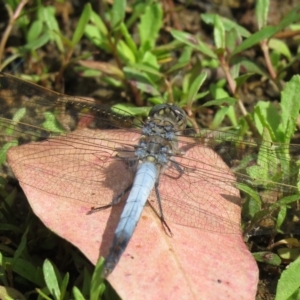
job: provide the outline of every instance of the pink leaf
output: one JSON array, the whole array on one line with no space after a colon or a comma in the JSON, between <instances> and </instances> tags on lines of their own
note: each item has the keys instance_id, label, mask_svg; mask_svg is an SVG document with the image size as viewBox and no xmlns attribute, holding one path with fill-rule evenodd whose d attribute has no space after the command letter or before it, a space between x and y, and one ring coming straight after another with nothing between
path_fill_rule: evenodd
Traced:
<instances>
[{"instance_id":1,"label":"pink leaf","mask_svg":"<svg viewBox=\"0 0 300 300\"><path fill-rule=\"evenodd\" d=\"M123 299L255 299L258 277L257 265L243 242L240 230L240 220L239 191L229 184L235 179L229 169L217 154L202 145L194 145L183 157L175 159L185 170L184 174L175 180L171 178L172 172L167 170L165 174L171 176L161 176L159 188L166 218L174 237L167 236L161 226L161 222L150 207L145 208L134 234L117 267L108 279ZM36 215L52 230L78 247L92 263L96 263L99 256L107 255L126 197L120 203L112 208L90 215L86 214L92 207L107 204L129 186L132 180L132 173L123 161L113 158L120 148L125 148L122 142L125 131L120 130L92 131L86 129L40 143L33 143L10 149L8 154L9 162L24 191ZM136 144L139 137L137 133L127 131L126 148ZM149 199L155 207L156 196L153 191ZM188 141L181 140L181 146L187 145Z\"/></svg>"}]
</instances>

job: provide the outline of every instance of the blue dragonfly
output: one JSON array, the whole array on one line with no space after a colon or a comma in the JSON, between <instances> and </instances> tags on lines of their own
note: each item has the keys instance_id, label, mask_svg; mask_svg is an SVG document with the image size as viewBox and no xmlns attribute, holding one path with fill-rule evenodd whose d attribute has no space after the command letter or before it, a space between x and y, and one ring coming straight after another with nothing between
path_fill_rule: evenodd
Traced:
<instances>
[{"instance_id":1,"label":"blue dragonfly","mask_svg":"<svg viewBox=\"0 0 300 300\"><path fill-rule=\"evenodd\" d=\"M67 170L62 177L53 179L48 185L39 188L51 193L79 201L85 201L91 204L91 210L86 213L93 213L118 204L129 191L125 206L116 229L110 250L106 258L102 276L107 277L114 269L131 238L152 190L154 190L157 201L149 203L159 218L168 234L172 234L169 221L214 232L225 234L239 234L241 230L240 223L233 219L231 211L210 213L198 204L197 193L201 189L200 182L205 181L209 185L210 179L217 179L219 187L223 189L224 199L240 205L240 199L234 199L232 191L238 188L247 192L246 185L265 202L271 202L283 195L297 194L298 190L293 180L298 172L297 162L288 155L290 146L259 140L242 138L230 132L204 131L198 132L193 128L187 128L187 117L184 110L173 104L161 104L151 108L145 121L115 106L111 107L97 103L91 100L68 96L54 92L4 73L0 73L0 101L1 105L0 126L3 137L0 142L4 149L33 141L52 140L57 142L57 154L60 159L72 159L71 155L58 145L66 143L69 132L74 132L71 137L83 154L85 149L95 155L105 154L110 163L122 161L132 173L133 180L124 187L121 183L117 193L112 199L93 199L93 194L106 179L105 175L107 170L99 166L92 166L99 174L98 178L76 178L76 166L71 170ZM76 130L81 125L94 130L93 138L86 139L83 134L76 134ZM82 182L90 187L90 194L85 197L75 191ZM55 184L57 180L67 180L70 188L57 190ZM225 162L231 169L220 166L216 161L217 155L221 155ZM211 159L207 161L201 158L200 150L208 152ZM213 199L208 192L206 202L213 207ZM189 200L184 199L186 189L190 189ZM25 166L28 158L24 156L19 162ZM139 134L139 139L133 143L132 138ZM300 150L299 146L293 146L294 151ZM164 186L171 180L172 186ZM101 130L108 135L100 135ZM268 172L268 179L263 175ZM29 177L27 183L32 184Z\"/></svg>"}]
</instances>

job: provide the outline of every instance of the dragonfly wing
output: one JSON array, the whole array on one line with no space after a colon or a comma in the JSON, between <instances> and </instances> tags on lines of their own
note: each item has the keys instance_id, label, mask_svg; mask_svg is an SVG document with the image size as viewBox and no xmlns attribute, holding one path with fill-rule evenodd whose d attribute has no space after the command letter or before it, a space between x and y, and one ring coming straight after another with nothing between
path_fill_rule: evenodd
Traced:
<instances>
[{"instance_id":1,"label":"dragonfly wing","mask_svg":"<svg viewBox=\"0 0 300 300\"><path fill-rule=\"evenodd\" d=\"M241 211L240 204L241 201L239 192L232 184L235 180L234 175L218 155L210 149L200 144L189 149L182 157L176 157L176 162L183 171L182 175L173 167L168 168L160 178L159 184L159 188L164 215L167 220L186 226L198 228L208 231L229 234L240 234L240 215ZM152 192L151 202L159 212L156 197Z\"/></svg>"},{"instance_id":2,"label":"dragonfly wing","mask_svg":"<svg viewBox=\"0 0 300 300\"><path fill-rule=\"evenodd\" d=\"M22 183L55 195L69 199L70 202L74 201L92 206L100 206L109 204L113 199L121 194L132 182L134 173L124 160L118 157L118 151L125 147L129 153L133 153L132 146L139 135L129 132L126 134L121 130L113 130L94 131L86 129L84 130L76 131L64 136L57 137L46 141L33 143L12 148L8 153L9 163L12 168L15 175ZM43 177L43 181L38 185L39 177Z\"/></svg>"}]
</instances>

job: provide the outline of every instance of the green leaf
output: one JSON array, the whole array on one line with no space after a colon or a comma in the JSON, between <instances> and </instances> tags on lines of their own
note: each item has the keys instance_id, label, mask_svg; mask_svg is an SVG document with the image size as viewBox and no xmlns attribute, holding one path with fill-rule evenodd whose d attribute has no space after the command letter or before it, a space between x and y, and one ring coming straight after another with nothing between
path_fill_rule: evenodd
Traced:
<instances>
[{"instance_id":1,"label":"green leaf","mask_svg":"<svg viewBox=\"0 0 300 300\"><path fill-rule=\"evenodd\" d=\"M285 16L280 22L277 26L276 28L276 32L278 32L282 30L293 23L295 23L300 20L300 4L297 5L291 9L289 13L285 15Z\"/></svg>"},{"instance_id":2,"label":"green leaf","mask_svg":"<svg viewBox=\"0 0 300 300\"><path fill-rule=\"evenodd\" d=\"M41 269L36 267L36 266L26 259L19 258L15 261L13 261L13 258L10 258L6 257L5 259L6 263L13 263L13 268L12 270L19 275L23 277L27 280L32 282L38 286L43 286L44 282L42 274Z\"/></svg>"},{"instance_id":3,"label":"green leaf","mask_svg":"<svg viewBox=\"0 0 300 300\"><path fill-rule=\"evenodd\" d=\"M227 116L229 119L232 125L232 126L237 127L238 124L236 116L235 110L233 105L232 105L228 107Z\"/></svg>"},{"instance_id":4,"label":"green leaf","mask_svg":"<svg viewBox=\"0 0 300 300\"><path fill-rule=\"evenodd\" d=\"M235 29L238 33L240 35L244 37L248 37L251 35L250 32L243 27L237 24L236 22L221 16L217 15L221 20L225 29L225 31L229 31L233 29ZM205 23L210 25L214 25L214 21L216 14L213 14L207 13L205 14L201 14L201 18Z\"/></svg>"},{"instance_id":5,"label":"green leaf","mask_svg":"<svg viewBox=\"0 0 300 300\"><path fill-rule=\"evenodd\" d=\"M123 40L119 40L117 46L117 52L120 57L127 63L135 63L136 61L135 53L133 53L131 49Z\"/></svg>"},{"instance_id":6,"label":"green leaf","mask_svg":"<svg viewBox=\"0 0 300 300\"><path fill-rule=\"evenodd\" d=\"M300 103L299 99L300 91L300 75L294 75L291 80L287 83L285 87L281 94L281 101L280 105L282 114L281 115L282 122L280 123L278 131L283 132L284 138L284 143L289 143L296 129L296 124L300 109Z\"/></svg>"},{"instance_id":7,"label":"green leaf","mask_svg":"<svg viewBox=\"0 0 300 300\"><path fill-rule=\"evenodd\" d=\"M263 251L261 252L257 252L252 254L256 261L263 262L272 265L278 266L281 264L281 260L279 256L271 252L267 251Z\"/></svg>"},{"instance_id":8,"label":"green leaf","mask_svg":"<svg viewBox=\"0 0 300 300\"><path fill-rule=\"evenodd\" d=\"M0 299L7 300L26 300L26 297L20 293L20 292L13 288L6 286L0 286Z\"/></svg>"},{"instance_id":9,"label":"green leaf","mask_svg":"<svg viewBox=\"0 0 300 300\"><path fill-rule=\"evenodd\" d=\"M190 63L192 55L192 49L189 47L184 47L184 48L181 53L180 57L178 59L178 63L186 63L186 64Z\"/></svg>"},{"instance_id":10,"label":"green leaf","mask_svg":"<svg viewBox=\"0 0 300 300\"><path fill-rule=\"evenodd\" d=\"M217 55L205 44L201 42L198 38L188 33L187 33L180 31L175 30L171 30L171 35L176 39L191 47L196 50L201 52L206 55L212 58L217 59Z\"/></svg>"},{"instance_id":11,"label":"green leaf","mask_svg":"<svg viewBox=\"0 0 300 300\"><path fill-rule=\"evenodd\" d=\"M61 299L64 299L66 294L67 288L67 286L69 282L69 273L66 273L63 279L60 287L61 293Z\"/></svg>"},{"instance_id":12,"label":"green leaf","mask_svg":"<svg viewBox=\"0 0 300 300\"><path fill-rule=\"evenodd\" d=\"M72 39L72 43L75 47L82 37L85 31L85 28L90 18L92 9L90 3L87 3L84 7L83 11L80 17L78 22L74 33Z\"/></svg>"},{"instance_id":13,"label":"green leaf","mask_svg":"<svg viewBox=\"0 0 300 300\"><path fill-rule=\"evenodd\" d=\"M216 114L212 123L211 126L212 129L217 129L227 115L233 125L234 126L238 125L237 124L237 123L233 106L223 106ZM215 84L211 84L210 87L210 92L215 99L214 102L220 99L224 100L226 98L228 103L232 101L233 100L228 100L231 98L228 94L224 87L225 83L225 80L221 80Z\"/></svg>"},{"instance_id":14,"label":"green leaf","mask_svg":"<svg viewBox=\"0 0 300 300\"><path fill-rule=\"evenodd\" d=\"M39 11L39 18L44 21L47 26L49 30L50 31L48 31L50 35L52 40L54 40L60 52L64 53L64 47L61 38L62 34L61 34L57 20L55 16L55 11L54 7L50 6L41 6L40 10Z\"/></svg>"},{"instance_id":15,"label":"green leaf","mask_svg":"<svg viewBox=\"0 0 300 300\"><path fill-rule=\"evenodd\" d=\"M275 51L271 51L270 55L270 59L271 63L274 68L275 71L278 72L278 68L282 73L282 69L284 68L281 68L282 64L281 65L282 56L278 51L274 50ZM286 67L286 63L285 66L283 67Z\"/></svg>"},{"instance_id":16,"label":"green leaf","mask_svg":"<svg viewBox=\"0 0 300 300\"><path fill-rule=\"evenodd\" d=\"M283 55L290 60L292 57L292 55L286 43L278 39L272 38L269 42L268 44L269 48L275 50Z\"/></svg>"},{"instance_id":17,"label":"green leaf","mask_svg":"<svg viewBox=\"0 0 300 300\"><path fill-rule=\"evenodd\" d=\"M21 240L20 244L19 244L17 249L14 254L13 261L12 265L13 264L14 265L17 260L21 257L23 252L24 252L24 248L25 250L27 246L27 235L29 231L29 227L27 225L26 229L23 234Z\"/></svg>"},{"instance_id":18,"label":"green leaf","mask_svg":"<svg viewBox=\"0 0 300 300\"><path fill-rule=\"evenodd\" d=\"M91 283L91 287L90 300L98 300L104 291L105 287L103 283L103 280L101 276L102 271L103 267L104 259L101 257L98 261L93 274Z\"/></svg>"},{"instance_id":19,"label":"green leaf","mask_svg":"<svg viewBox=\"0 0 300 300\"><path fill-rule=\"evenodd\" d=\"M160 79L164 78L164 74L158 71L157 68L157 62L154 60L152 63L151 61L153 57L151 53L149 53L149 58L150 62L148 65L145 63L135 63L131 64L131 68L127 67L126 70L130 70L128 69L134 70L134 69L138 72L142 71L146 76L153 76L149 79L152 80L154 80L151 78L155 77ZM153 83L154 85L154 81L150 81Z\"/></svg>"},{"instance_id":20,"label":"green leaf","mask_svg":"<svg viewBox=\"0 0 300 300\"><path fill-rule=\"evenodd\" d=\"M144 14L141 16L141 20L139 26L138 24L139 33L141 41L141 49L142 53L143 53L151 49L155 46L156 41L159 32L162 27L163 23L162 21L163 17L163 12L162 7L160 3L153 2L153 3L147 6L146 6Z\"/></svg>"},{"instance_id":21,"label":"green leaf","mask_svg":"<svg viewBox=\"0 0 300 300\"><path fill-rule=\"evenodd\" d=\"M12 120L15 122L19 122L26 114L26 109L25 107L23 108L18 109L16 113L15 112Z\"/></svg>"},{"instance_id":22,"label":"green leaf","mask_svg":"<svg viewBox=\"0 0 300 300\"><path fill-rule=\"evenodd\" d=\"M232 65L230 68L230 73L232 78L234 79L238 77L240 73L240 65L238 64L234 64L236 65Z\"/></svg>"},{"instance_id":23,"label":"green leaf","mask_svg":"<svg viewBox=\"0 0 300 300\"><path fill-rule=\"evenodd\" d=\"M276 228L277 232L280 231L280 227L281 227L286 217L287 213L287 205L283 205L281 206L280 207L279 212L278 212L276 220Z\"/></svg>"},{"instance_id":24,"label":"green leaf","mask_svg":"<svg viewBox=\"0 0 300 300\"><path fill-rule=\"evenodd\" d=\"M182 48L184 46L183 43L177 40L173 40L167 44L159 45L155 47L155 48L151 50L152 53L159 57L161 55L165 55L173 51L175 51Z\"/></svg>"},{"instance_id":25,"label":"green leaf","mask_svg":"<svg viewBox=\"0 0 300 300\"><path fill-rule=\"evenodd\" d=\"M55 300L60 300L61 298L61 292L59 288L59 285L55 270L51 262L47 259L44 261L43 268L44 278L47 286L52 296L53 296Z\"/></svg>"},{"instance_id":26,"label":"green leaf","mask_svg":"<svg viewBox=\"0 0 300 300\"><path fill-rule=\"evenodd\" d=\"M237 83L237 88L241 87L248 79L248 78L252 77L255 73L246 73L248 74L244 74L238 77L235 77L236 85Z\"/></svg>"},{"instance_id":27,"label":"green leaf","mask_svg":"<svg viewBox=\"0 0 300 300\"><path fill-rule=\"evenodd\" d=\"M232 28L231 30L226 32L225 37L226 50L230 53L235 49L236 45L237 45L241 42L242 38L240 34L237 32L236 28ZM234 67L233 65L232 67Z\"/></svg>"},{"instance_id":28,"label":"green leaf","mask_svg":"<svg viewBox=\"0 0 300 300\"><path fill-rule=\"evenodd\" d=\"M84 295L90 294L90 286L92 275L87 269L88 268L84 267L83 276L83 282L82 284L81 293Z\"/></svg>"},{"instance_id":29,"label":"green leaf","mask_svg":"<svg viewBox=\"0 0 300 300\"><path fill-rule=\"evenodd\" d=\"M61 125L57 122L55 115L52 114L54 113L48 112L44 112L45 120L42 124L43 128L45 128L45 129L55 133L64 133L65 131Z\"/></svg>"},{"instance_id":30,"label":"green leaf","mask_svg":"<svg viewBox=\"0 0 300 300\"><path fill-rule=\"evenodd\" d=\"M145 67L150 66L152 70L153 70L158 74L160 74L159 77L163 77L163 75L157 71L159 70L160 66L155 55L149 51L147 51L146 53L145 51L143 58L142 57L142 62Z\"/></svg>"},{"instance_id":31,"label":"green leaf","mask_svg":"<svg viewBox=\"0 0 300 300\"><path fill-rule=\"evenodd\" d=\"M284 260L289 261L294 261L299 258L300 253L300 249L298 248L279 248L277 251L278 255ZM299 296L294 298L294 297L288 299L291 300L293 299L298 300L299 298ZM299 289L298 293L300 291Z\"/></svg>"},{"instance_id":32,"label":"green leaf","mask_svg":"<svg viewBox=\"0 0 300 300\"><path fill-rule=\"evenodd\" d=\"M85 28L85 36L95 45L99 48L104 50L109 53L111 52L111 50L108 44L108 41L106 36L101 33L97 27L97 26L89 24L87 24Z\"/></svg>"},{"instance_id":33,"label":"green leaf","mask_svg":"<svg viewBox=\"0 0 300 300\"><path fill-rule=\"evenodd\" d=\"M283 271L277 285L276 294L275 300L287 300L296 292L297 292L300 286L300 275L299 277L300 269L300 260L299 258L294 261L294 262L290 263L288 268Z\"/></svg>"},{"instance_id":34,"label":"green leaf","mask_svg":"<svg viewBox=\"0 0 300 300\"><path fill-rule=\"evenodd\" d=\"M5 271L6 261L5 257L3 255L1 250L0 255L0 277L1 283L5 286L9 286L7 275L7 272Z\"/></svg>"},{"instance_id":35,"label":"green leaf","mask_svg":"<svg viewBox=\"0 0 300 300\"><path fill-rule=\"evenodd\" d=\"M230 107L221 107L217 112L214 117L213 122L212 122L210 127L212 128L210 129L215 129L219 128L220 125L223 121L228 112L229 108Z\"/></svg>"},{"instance_id":36,"label":"green leaf","mask_svg":"<svg viewBox=\"0 0 300 300\"><path fill-rule=\"evenodd\" d=\"M195 97L195 101L203 98L209 94L209 91L205 91L207 92L197 93Z\"/></svg>"},{"instance_id":37,"label":"green leaf","mask_svg":"<svg viewBox=\"0 0 300 300\"><path fill-rule=\"evenodd\" d=\"M225 98L221 98L214 100L209 101L202 105L206 107L207 106L217 105L220 106L225 106L223 105L228 106L233 105L237 103L237 99L230 97L223 97Z\"/></svg>"},{"instance_id":38,"label":"green leaf","mask_svg":"<svg viewBox=\"0 0 300 300\"><path fill-rule=\"evenodd\" d=\"M235 65L236 64L240 64L240 68L245 72L245 71L249 73L254 73L259 74L264 76L268 76L268 74L259 66L253 61L244 57L236 56L232 57L231 56L230 62L231 66Z\"/></svg>"},{"instance_id":39,"label":"green leaf","mask_svg":"<svg viewBox=\"0 0 300 300\"><path fill-rule=\"evenodd\" d=\"M263 133L264 128L268 128L269 131L271 136L272 141L277 142L283 142L280 135L277 135L278 125L281 121L281 118L278 112L278 109L270 102L260 101L259 100L254 109L254 119L255 125L261 136Z\"/></svg>"},{"instance_id":40,"label":"green leaf","mask_svg":"<svg viewBox=\"0 0 300 300\"><path fill-rule=\"evenodd\" d=\"M52 299L51 298L47 296L46 292L38 288L36 290L38 294L42 297L43 300L54 300Z\"/></svg>"},{"instance_id":41,"label":"green leaf","mask_svg":"<svg viewBox=\"0 0 300 300\"><path fill-rule=\"evenodd\" d=\"M205 71L195 78L195 79L191 84L188 91L187 99L187 103L189 107L191 107L193 102L194 101L195 101L196 96L199 90L207 77L207 73Z\"/></svg>"},{"instance_id":42,"label":"green leaf","mask_svg":"<svg viewBox=\"0 0 300 300\"><path fill-rule=\"evenodd\" d=\"M268 39L274 35L277 31L277 28L274 26L267 26L265 27L259 31L256 32L246 39L239 45L236 48L231 54L231 56L233 56L255 45L259 44L262 40L267 39Z\"/></svg>"},{"instance_id":43,"label":"green leaf","mask_svg":"<svg viewBox=\"0 0 300 300\"><path fill-rule=\"evenodd\" d=\"M287 196L280 199L269 207L271 208L269 209L274 210L281 207L282 205L286 205L285 206L289 204L294 203L299 200L300 196L299 194L294 194L296 195Z\"/></svg>"},{"instance_id":44,"label":"green leaf","mask_svg":"<svg viewBox=\"0 0 300 300\"><path fill-rule=\"evenodd\" d=\"M124 23L122 22L120 26L120 30L123 36L126 43L135 57L137 57L137 53L138 53L137 49L136 44L132 38L128 30L128 29Z\"/></svg>"},{"instance_id":45,"label":"green leaf","mask_svg":"<svg viewBox=\"0 0 300 300\"><path fill-rule=\"evenodd\" d=\"M258 25L259 30L265 26L266 26L267 22L269 7L269 0L257 0L257 2L255 8L255 13Z\"/></svg>"},{"instance_id":46,"label":"green leaf","mask_svg":"<svg viewBox=\"0 0 300 300\"><path fill-rule=\"evenodd\" d=\"M224 86L224 81L220 81L215 84L211 84L210 87L210 92L215 99L219 99L228 98L229 96L229 95L225 89Z\"/></svg>"},{"instance_id":47,"label":"green leaf","mask_svg":"<svg viewBox=\"0 0 300 300\"><path fill-rule=\"evenodd\" d=\"M299 20L300 20L300 15L299 11L300 9L300 5L298 5L292 9L282 20L277 26L266 26L246 39L232 52L232 56L233 56L257 44L263 40L268 39L269 39L275 34L291 24Z\"/></svg>"},{"instance_id":48,"label":"green leaf","mask_svg":"<svg viewBox=\"0 0 300 300\"><path fill-rule=\"evenodd\" d=\"M12 54L2 61L1 69L3 70L10 64L16 60L17 58L22 57L22 54L20 53L15 53L13 54Z\"/></svg>"},{"instance_id":49,"label":"green leaf","mask_svg":"<svg viewBox=\"0 0 300 300\"><path fill-rule=\"evenodd\" d=\"M28 43L35 41L42 33L43 29L43 22L41 20L37 19L38 20L34 20L29 29L27 33L27 37L26 39Z\"/></svg>"},{"instance_id":50,"label":"green leaf","mask_svg":"<svg viewBox=\"0 0 300 300\"><path fill-rule=\"evenodd\" d=\"M161 96L160 92L153 86L147 83L142 82L134 80L130 80L131 84L135 86L136 87L141 91L145 92L153 96Z\"/></svg>"},{"instance_id":51,"label":"green leaf","mask_svg":"<svg viewBox=\"0 0 300 300\"><path fill-rule=\"evenodd\" d=\"M50 38L50 36L49 32L47 32L43 34L43 35L36 39L30 42L19 48L20 53L22 53L23 54L33 50L39 49L40 48L49 42Z\"/></svg>"},{"instance_id":52,"label":"green leaf","mask_svg":"<svg viewBox=\"0 0 300 300\"><path fill-rule=\"evenodd\" d=\"M224 17L221 17L221 19L224 25L226 31L229 31L234 29L240 36L245 37L249 37L251 34L248 30L243 27L239 25L234 21L228 19Z\"/></svg>"},{"instance_id":53,"label":"green leaf","mask_svg":"<svg viewBox=\"0 0 300 300\"><path fill-rule=\"evenodd\" d=\"M170 69L166 71L166 74L168 74L178 71L176 70L181 70L191 62L189 61L185 61L181 62L178 62L173 65ZM181 74L180 73L177 77L176 74L174 79L173 77L173 80L179 77L181 78Z\"/></svg>"},{"instance_id":54,"label":"green leaf","mask_svg":"<svg viewBox=\"0 0 300 300\"><path fill-rule=\"evenodd\" d=\"M136 107L129 104L116 104L111 108L113 112L119 114L123 116L137 116L135 115L144 116L148 116L149 112L151 108L147 107Z\"/></svg>"},{"instance_id":55,"label":"green leaf","mask_svg":"<svg viewBox=\"0 0 300 300\"><path fill-rule=\"evenodd\" d=\"M218 15L215 15L214 24L214 40L216 47L219 51L221 48L224 52L226 46L225 43L225 30L220 18Z\"/></svg>"},{"instance_id":56,"label":"green leaf","mask_svg":"<svg viewBox=\"0 0 300 300\"><path fill-rule=\"evenodd\" d=\"M132 67L124 67L123 69L126 79L131 81L145 83L143 84L147 84L153 87L154 89L155 85L155 84L146 72L140 71L139 69Z\"/></svg>"},{"instance_id":57,"label":"green leaf","mask_svg":"<svg viewBox=\"0 0 300 300\"><path fill-rule=\"evenodd\" d=\"M95 24L96 28L100 31L101 35L106 36L107 36L108 32L108 30L105 24L102 20L100 16L92 10L90 13L90 19L93 24Z\"/></svg>"},{"instance_id":58,"label":"green leaf","mask_svg":"<svg viewBox=\"0 0 300 300\"><path fill-rule=\"evenodd\" d=\"M262 138L262 143L259 149L257 161L257 165L251 166L247 168L247 174L253 179L254 179L257 184L265 185L270 182L270 177L275 175L274 172L276 172L276 168L274 168L277 164L275 149L271 147L272 143L271 137L268 129L264 128Z\"/></svg>"},{"instance_id":59,"label":"green leaf","mask_svg":"<svg viewBox=\"0 0 300 300\"><path fill-rule=\"evenodd\" d=\"M241 183L235 183L235 185L238 189L242 191L248 195L255 201L259 208L261 208L262 202L260 197L258 193L248 185Z\"/></svg>"},{"instance_id":60,"label":"green leaf","mask_svg":"<svg viewBox=\"0 0 300 300\"><path fill-rule=\"evenodd\" d=\"M261 210L261 205L259 205L255 199L250 196L246 196L245 199L245 201L242 207L242 212L243 220L251 220L251 223L243 224L244 225L243 228L245 234L249 233L252 229L253 231L253 226L257 224L255 224L253 225L252 221L255 214ZM247 225L246 227L244 226Z\"/></svg>"},{"instance_id":61,"label":"green leaf","mask_svg":"<svg viewBox=\"0 0 300 300\"><path fill-rule=\"evenodd\" d=\"M127 28L131 28L135 26L139 21L138 20L140 17L144 12L146 7L155 1L149 0L145 0L143 1L136 1L132 2L130 15L129 13L127 18L127 15L126 18L126 24Z\"/></svg>"},{"instance_id":62,"label":"green leaf","mask_svg":"<svg viewBox=\"0 0 300 300\"><path fill-rule=\"evenodd\" d=\"M162 104L167 102L168 98L167 100L167 97L168 96L166 92L163 96L159 97L150 97L148 98L148 102L154 106L158 104ZM148 112L148 114L150 110L149 108Z\"/></svg>"},{"instance_id":63,"label":"green leaf","mask_svg":"<svg viewBox=\"0 0 300 300\"><path fill-rule=\"evenodd\" d=\"M114 0L111 13L112 13L111 24L113 30L119 29L118 28L122 21L123 22L125 16L126 4L127 1L125 0Z\"/></svg>"},{"instance_id":64,"label":"green leaf","mask_svg":"<svg viewBox=\"0 0 300 300\"><path fill-rule=\"evenodd\" d=\"M86 299L81 292L75 285L72 289L73 297L74 295L75 300L86 300Z\"/></svg>"}]
</instances>

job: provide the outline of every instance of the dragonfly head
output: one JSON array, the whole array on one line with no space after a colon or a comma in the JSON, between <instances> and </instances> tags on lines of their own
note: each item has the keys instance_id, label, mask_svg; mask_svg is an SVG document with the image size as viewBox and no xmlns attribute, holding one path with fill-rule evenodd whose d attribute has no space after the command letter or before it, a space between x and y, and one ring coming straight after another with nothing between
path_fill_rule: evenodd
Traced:
<instances>
[{"instance_id":1,"label":"dragonfly head","mask_svg":"<svg viewBox=\"0 0 300 300\"><path fill-rule=\"evenodd\" d=\"M154 122L160 121L166 123L163 125L170 125L176 127L177 130L182 130L186 128L187 122L186 114L184 110L173 104L160 104L155 106L150 110L149 114L149 118L153 119L156 121Z\"/></svg>"}]
</instances>

